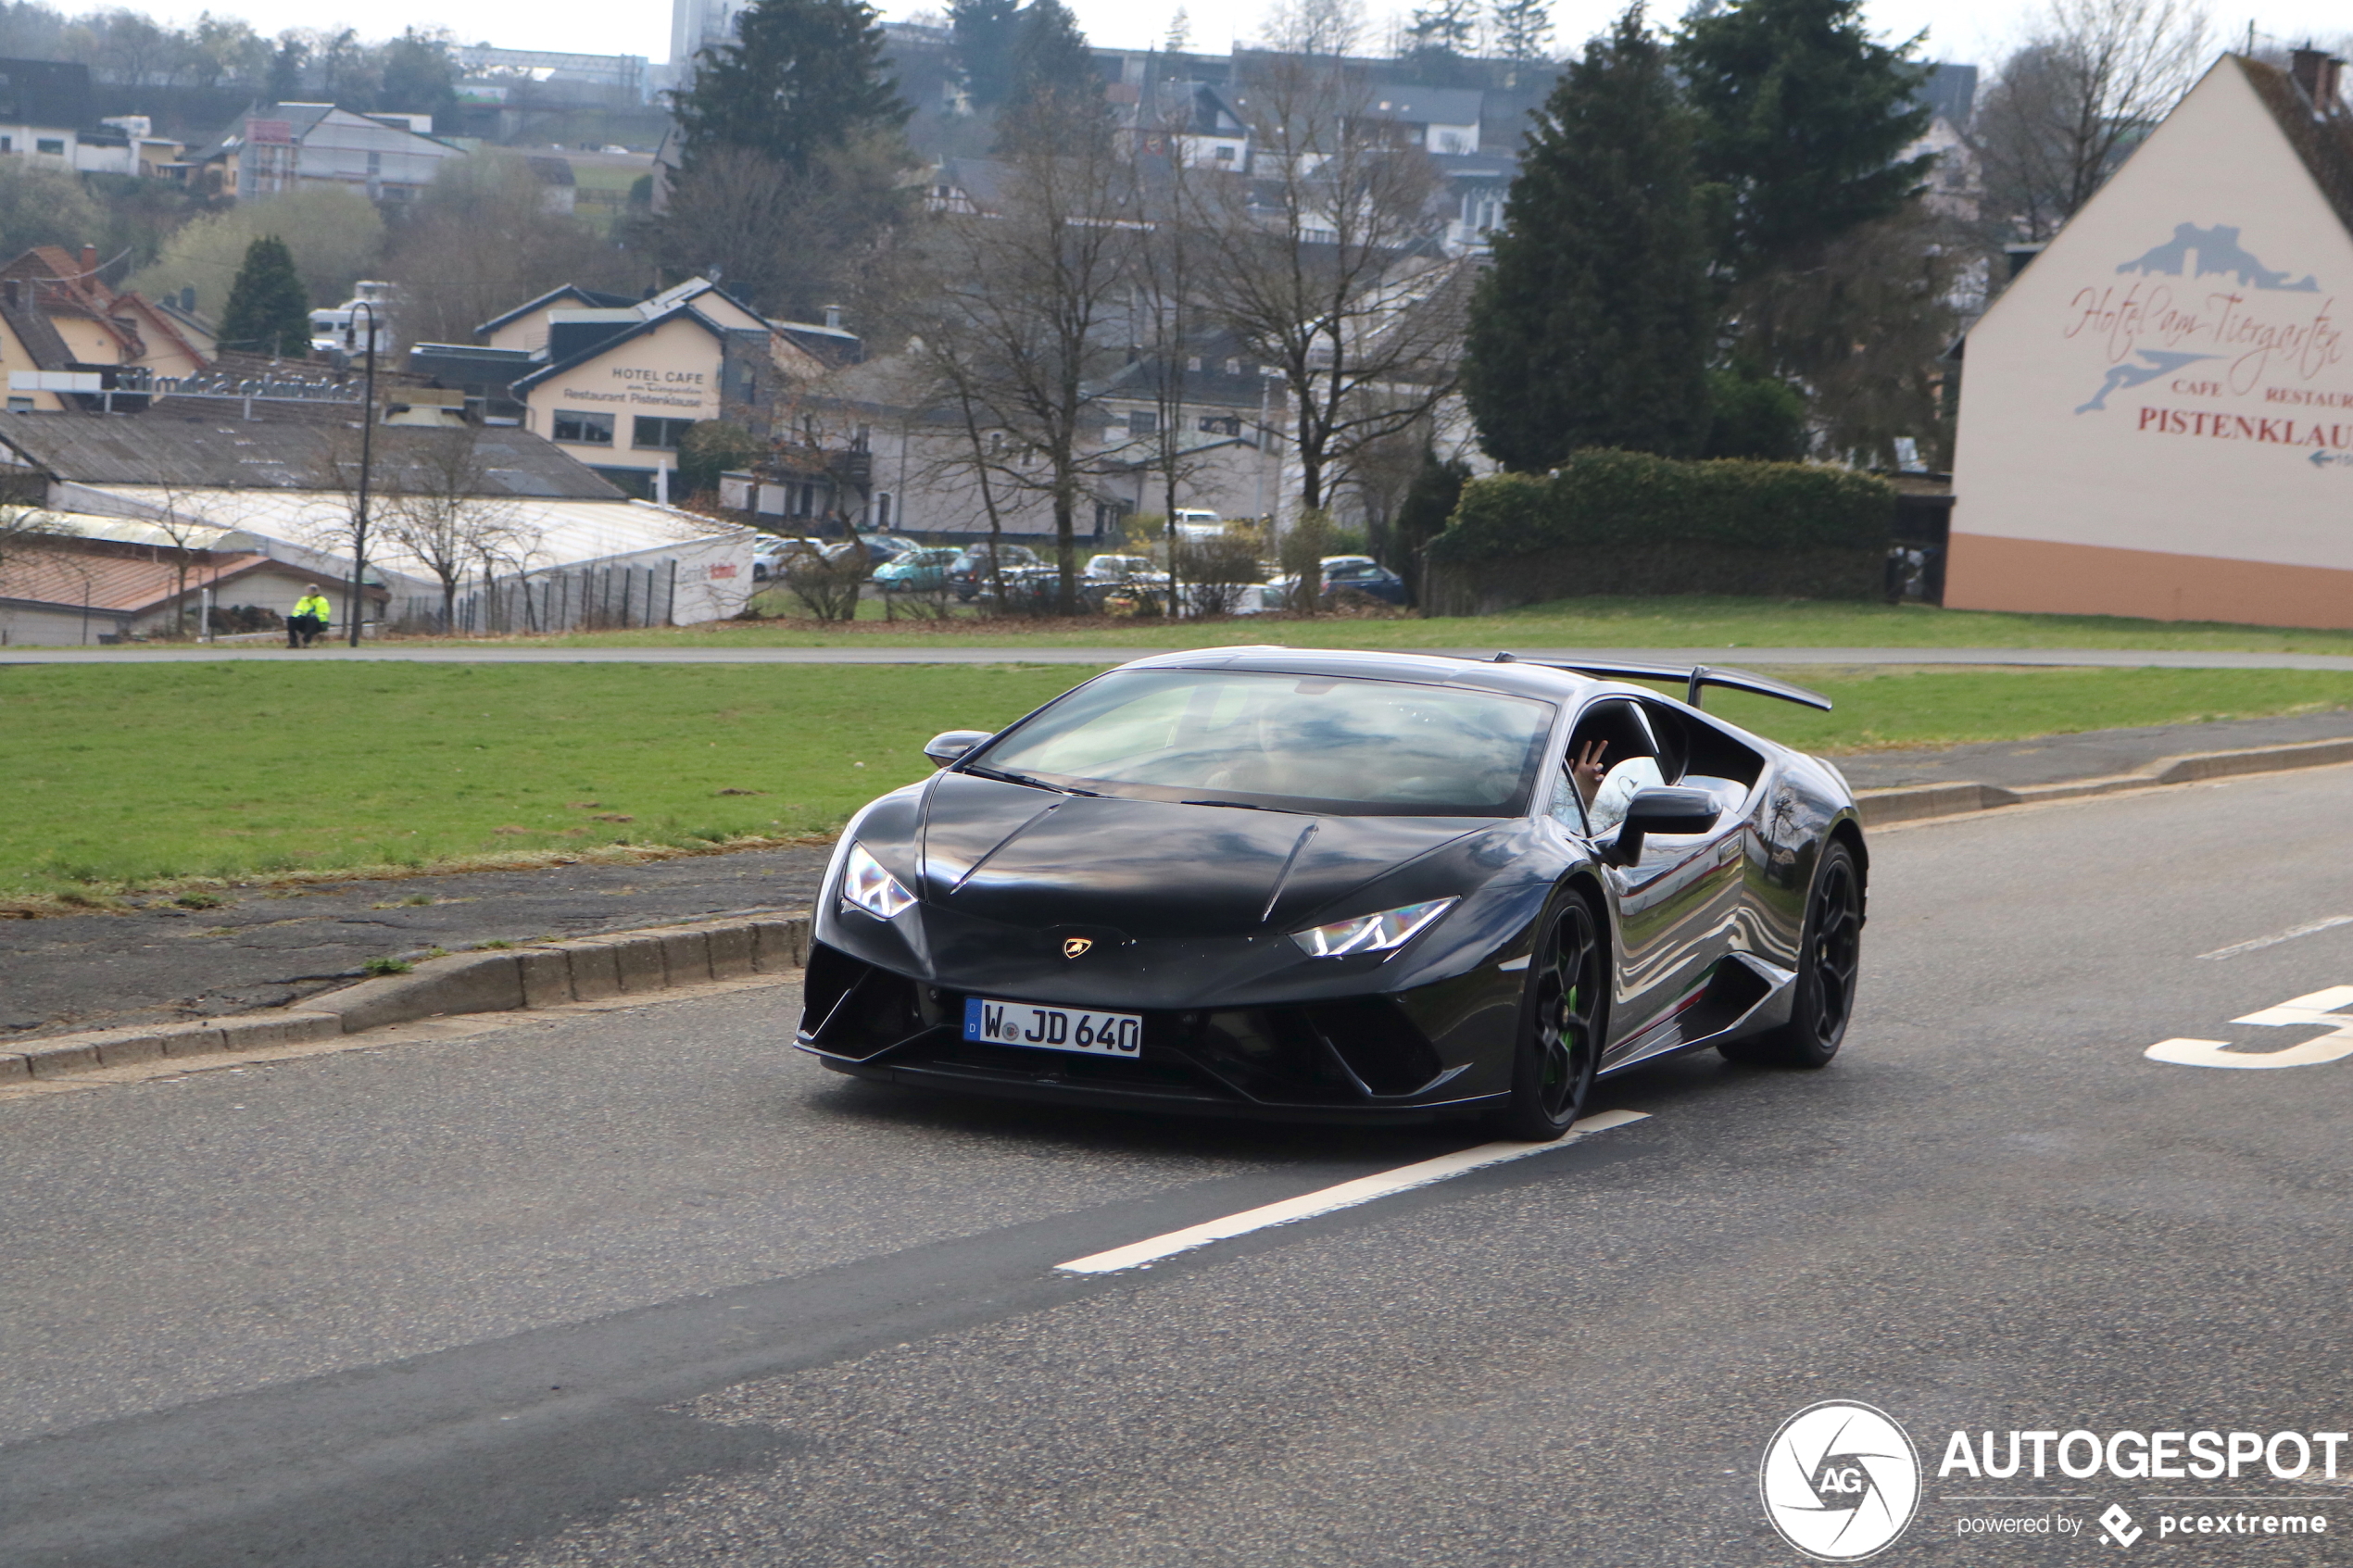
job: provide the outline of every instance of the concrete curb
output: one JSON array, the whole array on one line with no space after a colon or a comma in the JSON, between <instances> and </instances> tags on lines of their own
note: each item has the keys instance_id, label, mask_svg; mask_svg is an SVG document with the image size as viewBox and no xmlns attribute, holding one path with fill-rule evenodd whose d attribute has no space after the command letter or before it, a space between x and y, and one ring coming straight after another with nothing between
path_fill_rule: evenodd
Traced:
<instances>
[{"instance_id":1,"label":"concrete curb","mask_svg":"<svg viewBox=\"0 0 2353 1568\"><path fill-rule=\"evenodd\" d=\"M513 948L475 950L422 961L410 972L371 979L310 998L296 1008L175 1024L122 1028L26 1040L20 1052L0 1052L0 1084L60 1077L140 1062L303 1044L435 1016L527 1010L796 970L806 963L811 922L806 914L686 924Z\"/></svg>"},{"instance_id":2,"label":"concrete curb","mask_svg":"<svg viewBox=\"0 0 2353 1568\"><path fill-rule=\"evenodd\" d=\"M1856 795L1866 825L1872 827L2044 801L2088 797L2211 779L2353 762L2353 740L2342 738L2282 746L2194 754L2164 759L2135 773L2013 787L1974 783L1938 784L1859 791Z\"/></svg>"}]
</instances>

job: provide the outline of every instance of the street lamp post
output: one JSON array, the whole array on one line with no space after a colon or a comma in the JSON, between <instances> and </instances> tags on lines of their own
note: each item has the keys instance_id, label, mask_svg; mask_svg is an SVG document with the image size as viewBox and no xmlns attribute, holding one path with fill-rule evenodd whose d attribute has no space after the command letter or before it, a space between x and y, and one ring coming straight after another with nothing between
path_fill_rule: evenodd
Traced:
<instances>
[{"instance_id":1,"label":"street lamp post","mask_svg":"<svg viewBox=\"0 0 2353 1568\"><path fill-rule=\"evenodd\" d=\"M353 574L347 604L348 643L353 649L359 647L364 609L364 585L373 423L373 379L376 357L377 323L372 303L362 299L353 305L355 320L359 311L367 310L366 361L363 397L362 443L355 519Z\"/></svg>"}]
</instances>

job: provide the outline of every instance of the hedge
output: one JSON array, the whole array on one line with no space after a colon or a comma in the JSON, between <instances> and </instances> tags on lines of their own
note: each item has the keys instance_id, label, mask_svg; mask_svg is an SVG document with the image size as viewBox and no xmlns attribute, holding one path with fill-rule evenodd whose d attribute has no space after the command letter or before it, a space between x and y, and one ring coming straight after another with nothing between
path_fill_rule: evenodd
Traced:
<instances>
[{"instance_id":1,"label":"hedge","mask_svg":"<svg viewBox=\"0 0 2353 1568\"><path fill-rule=\"evenodd\" d=\"M1502 474L1468 483L1448 527L1431 542L1427 557L1433 562L1466 565L1546 548L1692 544L1769 548L1885 548L1891 533L1897 493L1881 479L1828 466L1731 459L1684 461L1631 452L1595 450L1579 454L1550 476Z\"/></svg>"},{"instance_id":2,"label":"hedge","mask_svg":"<svg viewBox=\"0 0 2353 1568\"><path fill-rule=\"evenodd\" d=\"M1881 593L1897 494L1883 480L1831 467L1743 460L1682 461L1631 452L1596 450L1579 454L1549 476L1501 474L1468 483L1449 526L1428 546L1425 608L1440 613L1478 612L1572 594L1742 593L1864 599Z\"/></svg>"}]
</instances>

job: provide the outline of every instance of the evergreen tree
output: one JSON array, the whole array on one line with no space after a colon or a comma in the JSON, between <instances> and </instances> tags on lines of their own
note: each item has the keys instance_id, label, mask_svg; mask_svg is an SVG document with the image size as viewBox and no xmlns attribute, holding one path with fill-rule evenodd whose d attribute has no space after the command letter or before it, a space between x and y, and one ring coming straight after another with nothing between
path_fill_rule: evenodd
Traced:
<instances>
[{"instance_id":1,"label":"evergreen tree","mask_svg":"<svg viewBox=\"0 0 2353 1568\"><path fill-rule=\"evenodd\" d=\"M274 234L253 240L232 287L220 324L219 342L222 347L297 358L307 358L310 337L309 303L287 245Z\"/></svg>"},{"instance_id":2,"label":"evergreen tree","mask_svg":"<svg viewBox=\"0 0 2353 1568\"><path fill-rule=\"evenodd\" d=\"M1102 80L1073 13L1058 0L1034 0L1021 11L1013 57L1013 84L999 121L999 152L1066 147L1077 140L1100 138L1111 129L1111 117Z\"/></svg>"},{"instance_id":3,"label":"evergreen tree","mask_svg":"<svg viewBox=\"0 0 2353 1568\"><path fill-rule=\"evenodd\" d=\"M1703 457L1796 462L1806 457L1807 448L1807 405L1802 394L1783 380L1735 367L1709 372L1710 422Z\"/></svg>"},{"instance_id":4,"label":"evergreen tree","mask_svg":"<svg viewBox=\"0 0 2353 1568\"><path fill-rule=\"evenodd\" d=\"M1742 279L1802 257L1809 248L1870 220L1893 216L1918 193L1932 158L1927 156L1898 161L1897 155L1927 129L1931 110L1912 99L1927 71L1910 59L1917 39L1892 49L1870 39L1860 0L1735 0L1722 10L1691 13L1673 46L1673 58L1699 122L1697 155L1701 178L1725 188L1730 226L1722 257Z\"/></svg>"},{"instance_id":5,"label":"evergreen tree","mask_svg":"<svg viewBox=\"0 0 2353 1568\"><path fill-rule=\"evenodd\" d=\"M901 128L912 114L887 73L878 14L862 0L758 0L737 18L736 41L708 47L698 56L693 84L676 96L673 112L685 140L685 168L691 172L698 157L722 144L756 151L798 174L806 173L819 152L843 146L856 137Z\"/></svg>"},{"instance_id":6,"label":"evergreen tree","mask_svg":"<svg viewBox=\"0 0 2353 1568\"><path fill-rule=\"evenodd\" d=\"M1639 0L1563 76L1536 119L1493 245L1493 263L1473 295L1464 377L1466 395L1488 452L1515 470L1546 470L1583 446L1611 446L1678 456L1697 452L1707 433L1708 407L1705 370L1713 338L1704 233L1692 175L1691 118L1679 105L1664 49L1645 28Z\"/></svg>"},{"instance_id":7,"label":"evergreen tree","mask_svg":"<svg viewBox=\"0 0 2353 1568\"><path fill-rule=\"evenodd\" d=\"M421 33L411 27L384 46L379 107L388 111L446 115L455 108L458 70L446 34Z\"/></svg>"},{"instance_id":8,"label":"evergreen tree","mask_svg":"<svg viewBox=\"0 0 2353 1568\"><path fill-rule=\"evenodd\" d=\"M1491 11L1496 53L1503 58L1518 61L1534 61L1547 58L1553 27L1550 0L1493 0Z\"/></svg>"},{"instance_id":9,"label":"evergreen tree","mask_svg":"<svg viewBox=\"0 0 2353 1568\"><path fill-rule=\"evenodd\" d=\"M1418 578L1419 552L1446 527L1472 474L1467 463L1458 458L1441 463L1433 449L1425 446L1420 468L1410 483L1393 522L1393 544L1382 562L1413 581Z\"/></svg>"},{"instance_id":10,"label":"evergreen tree","mask_svg":"<svg viewBox=\"0 0 2353 1568\"><path fill-rule=\"evenodd\" d=\"M265 94L271 102L300 101L304 94L304 75L308 58L308 48L303 41L290 33L283 36L271 57L265 86Z\"/></svg>"},{"instance_id":11,"label":"evergreen tree","mask_svg":"<svg viewBox=\"0 0 2353 1568\"><path fill-rule=\"evenodd\" d=\"M1011 95L1014 82L1014 55L1020 29L1019 0L951 0L950 9L952 52L965 92L975 108L992 112Z\"/></svg>"}]
</instances>

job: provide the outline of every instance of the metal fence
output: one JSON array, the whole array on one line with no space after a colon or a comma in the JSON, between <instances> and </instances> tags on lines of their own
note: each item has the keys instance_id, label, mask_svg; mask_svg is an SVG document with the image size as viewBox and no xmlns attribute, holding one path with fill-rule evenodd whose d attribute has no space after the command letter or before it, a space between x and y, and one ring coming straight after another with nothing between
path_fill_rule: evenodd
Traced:
<instances>
[{"instance_id":1,"label":"metal fence","mask_svg":"<svg viewBox=\"0 0 2353 1568\"><path fill-rule=\"evenodd\" d=\"M608 566L543 571L476 584L459 594L446 613L439 596L408 597L392 619L395 632L475 635L612 630L673 624L679 566L673 558L648 566Z\"/></svg>"}]
</instances>

